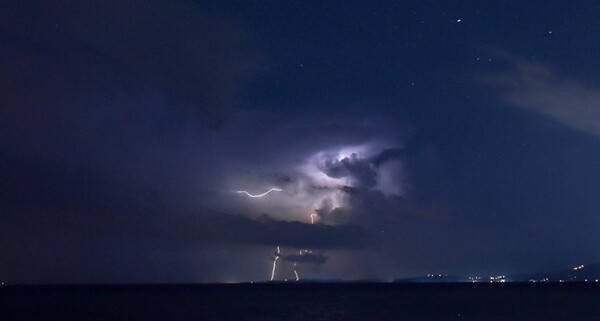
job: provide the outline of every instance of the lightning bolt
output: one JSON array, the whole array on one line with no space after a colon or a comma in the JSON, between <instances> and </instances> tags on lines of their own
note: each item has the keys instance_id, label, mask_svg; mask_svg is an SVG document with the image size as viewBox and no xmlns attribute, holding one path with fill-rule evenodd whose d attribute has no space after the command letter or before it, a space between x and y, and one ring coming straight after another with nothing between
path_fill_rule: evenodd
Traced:
<instances>
[{"instance_id":1,"label":"lightning bolt","mask_svg":"<svg viewBox=\"0 0 600 321\"><path fill-rule=\"evenodd\" d=\"M299 275L297 271L297 268L298 262L295 262L294 265L294 273L296 277L296 281L299 281L300 279ZM301 249L299 252L300 257L301 256L306 253L307 254L312 254L313 252L313 251L305 249Z\"/></svg>"},{"instance_id":2,"label":"lightning bolt","mask_svg":"<svg viewBox=\"0 0 600 321\"><path fill-rule=\"evenodd\" d=\"M273 281L275 276L277 261L279 258L280 251L280 247L278 245L277 247L276 254L274 259L273 264L271 276L270 281Z\"/></svg>"},{"instance_id":3,"label":"lightning bolt","mask_svg":"<svg viewBox=\"0 0 600 321\"><path fill-rule=\"evenodd\" d=\"M280 246L277 245L275 255L273 262L271 274L270 281L274 281L275 277L277 262L280 256ZM262 194L256 195L252 195L245 191L237 191L237 193L244 193L251 197L261 197L267 194L272 191L282 191L276 188L272 188L272 189ZM293 270L295 277L296 282L300 281L300 277L298 271L298 265L300 264L296 261L293 265ZM304 254L312 254L313 251L305 249L300 249L299 252L299 256L302 256ZM319 216L314 213L310 214L311 222L314 226L314 219Z\"/></svg>"},{"instance_id":4,"label":"lightning bolt","mask_svg":"<svg viewBox=\"0 0 600 321\"><path fill-rule=\"evenodd\" d=\"M299 281L300 279L299 275L297 271L297 262L294 262L294 272L296 279L296 281ZM300 250L299 255L301 256L303 252L303 250Z\"/></svg>"},{"instance_id":5,"label":"lightning bolt","mask_svg":"<svg viewBox=\"0 0 600 321\"><path fill-rule=\"evenodd\" d=\"M299 275L297 271L298 262L294 262L294 272L296 279L296 281L299 281L300 279ZM301 249L299 252L300 257L301 256L305 253L312 254L313 252L309 250L305 249ZM310 213L311 223L312 224L314 225L314 221L315 217L318 217L318 215L314 213L312 213L311 215Z\"/></svg>"},{"instance_id":6,"label":"lightning bolt","mask_svg":"<svg viewBox=\"0 0 600 321\"><path fill-rule=\"evenodd\" d=\"M284 190L277 188L272 188L267 191L261 194L252 194L247 191L242 190L233 192L240 194L245 194L250 197L253 198L258 198L263 197L267 195L272 192L281 192Z\"/></svg>"}]
</instances>

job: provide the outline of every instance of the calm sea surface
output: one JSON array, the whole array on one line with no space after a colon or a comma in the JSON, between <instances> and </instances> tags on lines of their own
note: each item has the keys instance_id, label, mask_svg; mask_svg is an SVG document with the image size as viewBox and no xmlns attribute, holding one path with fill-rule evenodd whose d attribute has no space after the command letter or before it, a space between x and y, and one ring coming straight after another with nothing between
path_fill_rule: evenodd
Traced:
<instances>
[{"instance_id":1,"label":"calm sea surface","mask_svg":"<svg viewBox=\"0 0 600 321\"><path fill-rule=\"evenodd\" d=\"M244 284L232 285L117 286L0 286L0 320L489 320L600 320L600 285L596 284Z\"/></svg>"}]
</instances>

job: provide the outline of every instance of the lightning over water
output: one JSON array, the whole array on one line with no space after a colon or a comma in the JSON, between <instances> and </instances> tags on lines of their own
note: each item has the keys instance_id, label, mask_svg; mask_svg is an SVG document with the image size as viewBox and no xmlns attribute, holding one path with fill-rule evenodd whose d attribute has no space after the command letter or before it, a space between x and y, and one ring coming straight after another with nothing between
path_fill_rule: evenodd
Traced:
<instances>
[{"instance_id":1,"label":"lightning over water","mask_svg":"<svg viewBox=\"0 0 600 321\"><path fill-rule=\"evenodd\" d=\"M277 246L275 256L273 262L272 271L270 281L273 281L275 277L275 276L277 261L279 259L280 255L280 246Z\"/></svg>"},{"instance_id":2,"label":"lightning over water","mask_svg":"<svg viewBox=\"0 0 600 321\"><path fill-rule=\"evenodd\" d=\"M300 279L299 275L297 271L297 266L298 262L294 262L294 272L296 279L296 281L299 281ZM299 255L302 255L303 251L304 250L300 250L299 253Z\"/></svg>"}]
</instances>

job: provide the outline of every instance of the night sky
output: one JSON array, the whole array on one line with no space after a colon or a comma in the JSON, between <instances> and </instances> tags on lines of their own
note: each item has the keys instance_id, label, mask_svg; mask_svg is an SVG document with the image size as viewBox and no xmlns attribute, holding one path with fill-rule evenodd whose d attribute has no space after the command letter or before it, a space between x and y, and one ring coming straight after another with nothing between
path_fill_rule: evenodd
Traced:
<instances>
[{"instance_id":1,"label":"night sky","mask_svg":"<svg viewBox=\"0 0 600 321\"><path fill-rule=\"evenodd\" d=\"M299 279L392 279L432 273L482 275L557 270L600 261L600 28L599 1L482 1L139 1L0 1L0 280L12 283L235 282L269 280L276 260L275 280Z\"/></svg>"}]
</instances>

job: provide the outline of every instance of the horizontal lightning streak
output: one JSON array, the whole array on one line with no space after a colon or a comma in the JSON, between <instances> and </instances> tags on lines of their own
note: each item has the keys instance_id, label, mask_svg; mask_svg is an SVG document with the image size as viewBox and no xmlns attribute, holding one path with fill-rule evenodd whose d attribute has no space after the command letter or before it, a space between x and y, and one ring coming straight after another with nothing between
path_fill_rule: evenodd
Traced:
<instances>
[{"instance_id":1,"label":"horizontal lightning streak","mask_svg":"<svg viewBox=\"0 0 600 321\"><path fill-rule=\"evenodd\" d=\"M277 188L272 188L267 191L261 194L252 194L247 191L242 190L238 191L235 191L235 193L244 194L252 198L256 198L263 197L272 192L280 192L284 190Z\"/></svg>"}]
</instances>

